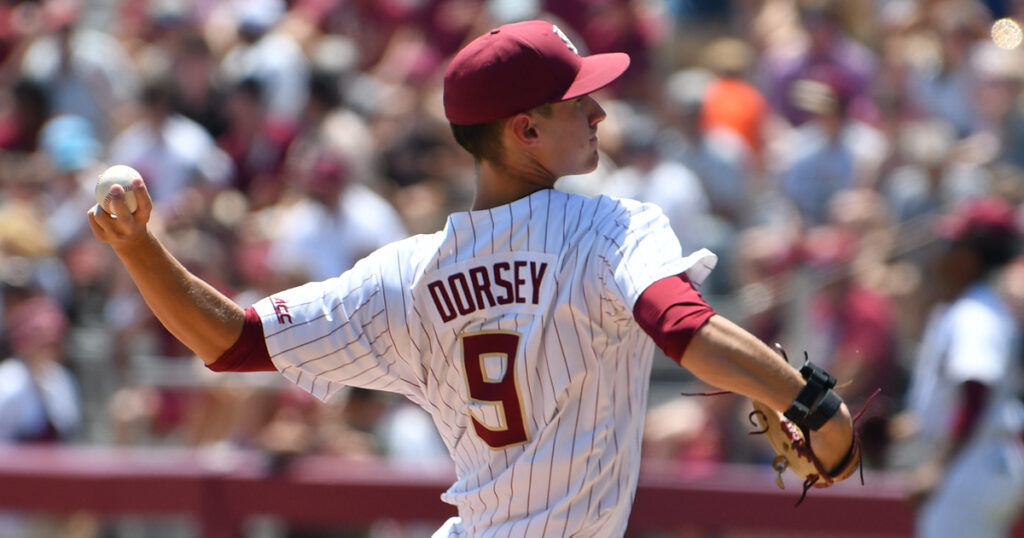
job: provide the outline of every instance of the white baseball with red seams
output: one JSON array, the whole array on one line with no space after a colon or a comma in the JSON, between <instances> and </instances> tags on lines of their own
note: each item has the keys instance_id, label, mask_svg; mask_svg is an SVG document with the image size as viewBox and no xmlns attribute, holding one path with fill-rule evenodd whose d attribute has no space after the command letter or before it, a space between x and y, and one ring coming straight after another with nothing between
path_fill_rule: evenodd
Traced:
<instances>
[{"instance_id":1,"label":"white baseball with red seams","mask_svg":"<svg viewBox=\"0 0 1024 538\"><path fill-rule=\"evenodd\" d=\"M111 166L102 172L98 177L95 189L96 200L99 207L109 214L113 214L110 204L112 200L109 189L116 184L121 185L124 190L124 201L130 213L134 213L137 208L137 201L131 183L134 178L141 178L141 174L130 166L120 164Z\"/></svg>"},{"instance_id":2,"label":"white baseball with red seams","mask_svg":"<svg viewBox=\"0 0 1024 538\"><path fill-rule=\"evenodd\" d=\"M255 304L272 361L285 377L324 401L345 385L398 392L429 411L455 462L458 479L442 497L460 512L439 534L445 536L621 536L625 530L638 476L642 429L654 343L635 322L631 310L642 292L656 280L685 272L694 283L702 282L718 259L706 249L684 257L667 219L657 206L602 196L593 198L544 189L519 200L489 209L452 214L443 231L395 242L369 255L339 277L273 294Z\"/></svg>"}]
</instances>

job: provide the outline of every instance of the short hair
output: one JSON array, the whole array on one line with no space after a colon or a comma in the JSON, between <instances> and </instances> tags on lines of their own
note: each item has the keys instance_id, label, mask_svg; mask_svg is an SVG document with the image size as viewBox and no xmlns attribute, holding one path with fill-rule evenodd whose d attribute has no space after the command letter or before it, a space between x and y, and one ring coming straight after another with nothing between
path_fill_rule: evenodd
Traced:
<instances>
[{"instance_id":1,"label":"short hair","mask_svg":"<svg viewBox=\"0 0 1024 538\"><path fill-rule=\"evenodd\" d=\"M498 164L502 162L504 148L501 142L501 131L509 117L492 122L464 125L450 123L451 130L457 143L471 154L476 161L487 161ZM545 117L550 117L552 113L552 104L544 104L527 112L536 112Z\"/></svg>"},{"instance_id":2,"label":"short hair","mask_svg":"<svg viewBox=\"0 0 1024 538\"><path fill-rule=\"evenodd\" d=\"M502 129L507 119L497 121L466 125L451 123L451 129L456 142L473 156L476 161L487 161L500 164L503 154L503 148L500 135Z\"/></svg>"},{"instance_id":3,"label":"short hair","mask_svg":"<svg viewBox=\"0 0 1024 538\"><path fill-rule=\"evenodd\" d=\"M971 233L954 242L974 252L981 264L980 271L984 277L1012 261L1018 255L1019 241L1015 235L1008 236L999 236L981 233Z\"/></svg>"}]
</instances>

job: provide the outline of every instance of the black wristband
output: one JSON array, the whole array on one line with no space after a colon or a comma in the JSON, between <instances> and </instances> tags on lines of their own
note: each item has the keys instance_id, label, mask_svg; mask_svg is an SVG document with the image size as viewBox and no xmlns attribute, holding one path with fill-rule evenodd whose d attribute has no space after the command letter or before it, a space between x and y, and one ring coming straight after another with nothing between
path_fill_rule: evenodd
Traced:
<instances>
[{"instance_id":1,"label":"black wristband","mask_svg":"<svg viewBox=\"0 0 1024 538\"><path fill-rule=\"evenodd\" d=\"M807 360L800 370L801 375L807 382L794 401L790 408L784 413L785 417L793 422L802 429L817 429L835 413L842 401L831 389L836 383L836 379L821 368ZM821 405L826 398L830 399L824 410L820 409ZM812 415L816 416L813 423L817 426L812 426L808 422ZM825 419L821 420L820 414L826 414ZM832 400L838 398L838 404Z\"/></svg>"},{"instance_id":2,"label":"black wristband","mask_svg":"<svg viewBox=\"0 0 1024 538\"><path fill-rule=\"evenodd\" d=\"M800 371L802 377L810 383L817 383L829 389L835 386L837 382L836 378L830 375L827 371L808 360L806 360Z\"/></svg>"},{"instance_id":3,"label":"black wristband","mask_svg":"<svg viewBox=\"0 0 1024 538\"><path fill-rule=\"evenodd\" d=\"M822 394L821 387L808 383L801 391L788 410L784 411L784 416L791 421L801 426L806 419L812 408Z\"/></svg>"},{"instance_id":4,"label":"black wristband","mask_svg":"<svg viewBox=\"0 0 1024 538\"><path fill-rule=\"evenodd\" d=\"M808 413L804 422L804 426L811 430L817 430L825 424L839 409L843 402L842 398L832 390L828 389L823 396L817 406Z\"/></svg>"}]
</instances>

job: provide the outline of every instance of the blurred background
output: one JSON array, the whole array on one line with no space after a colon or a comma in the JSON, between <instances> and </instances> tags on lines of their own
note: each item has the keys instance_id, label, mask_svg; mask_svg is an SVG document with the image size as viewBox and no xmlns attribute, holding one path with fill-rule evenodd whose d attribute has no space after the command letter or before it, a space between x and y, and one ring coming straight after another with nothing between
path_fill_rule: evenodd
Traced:
<instances>
[{"instance_id":1,"label":"blurred background","mask_svg":"<svg viewBox=\"0 0 1024 538\"><path fill-rule=\"evenodd\" d=\"M453 141L441 105L441 80L447 60L466 41L503 22L542 17L556 22L583 52L628 51L631 70L597 97L610 116L600 127L602 163L594 173L561 179L558 189L625 196L662 204L687 252L706 245L722 260L701 292L713 307L769 342L782 342L795 364L804 352L838 376L845 399L856 412L876 388L883 389L860 420L867 469L906 477L912 493L915 463L922 461L907 400L931 308L945 298L934 261L948 245L935 223L971 200L999 200L1017 214L1024 205L1024 62L1019 25L995 21L1024 19L1021 0L407 0L7 0L0 3L0 350L0 444L36 447L140 448L257 453L268 477L309 454L449 471L447 456L426 414L389 394L353 389L322 405L273 374L213 374L160 327L107 246L92 238L86 219L98 173L111 163L127 164L142 172L156 204L152 225L186 267L244 305L281 288L334 276L388 241L441 229L448 213L470 207L474 163ZM748 402L736 396L679 396L708 390L663 356L654 365L644 464L695 469L707 476L735 464L768 464L767 442L748 435ZM1 508L0 536L183 537L203 534L191 518L89 513L42 514ZM269 515L246 523L246 537L429 536L437 521L301 527ZM990 277L1019 325L1024 321L1024 259L1004 265ZM733 536L726 527L710 533L690 529L681 513L678 528L656 536ZM1018 350L1013 372L1024 362Z\"/></svg>"}]
</instances>

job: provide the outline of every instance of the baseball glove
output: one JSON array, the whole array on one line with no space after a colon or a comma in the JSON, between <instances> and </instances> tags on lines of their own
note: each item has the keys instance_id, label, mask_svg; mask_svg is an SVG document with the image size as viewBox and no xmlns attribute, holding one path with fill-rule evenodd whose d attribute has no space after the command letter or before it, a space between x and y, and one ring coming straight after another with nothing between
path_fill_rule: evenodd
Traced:
<instances>
[{"instance_id":1,"label":"baseball glove","mask_svg":"<svg viewBox=\"0 0 1024 538\"><path fill-rule=\"evenodd\" d=\"M772 462L773 469L777 472L777 485L784 489L782 476L786 469L790 469L804 480L802 493L796 505L801 505L810 487L823 488L848 478L859 470L861 483L864 484L861 456L861 446L856 424L880 389L867 399L862 408L853 418L853 438L849 451L840 463L832 469L826 469L815 453L811 443L810 431L819 429L841 406L843 401L832 389L836 384L836 379L819 367L809 361L805 351L805 362L799 371L807 383L789 409L785 413L778 411L759 401L752 400L753 408L748 417L751 423L761 429L750 431L750 435L765 434L776 455ZM720 390L707 392L683 392L683 396L714 396L731 393ZM776 344L777 351L789 362L788 357L780 345Z\"/></svg>"},{"instance_id":2,"label":"baseball glove","mask_svg":"<svg viewBox=\"0 0 1024 538\"><path fill-rule=\"evenodd\" d=\"M777 473L777 483L780 488L784 488L782 476L787 468L804 479L802 494L796 504L800 505L811 487L823 488L848 478L859 469L861 464L860 443L855 429L853 441L849 453L837 467L831 470L825 469L812 448L809 433L799 427L780 412L754 399L750 419L753 424L761 429L750 434L765 434L776 455L772 462L772 467ZM863 474L861 480L863 484Z\"/></svg>"},{"instance_id":3,"label":"baseball glove","mask_svg":"<svg viewBox=\"0 0 1024 538\"><path fill-rule=\"evenodd\" d=\"M796 505L800 505L811 487L823 488L848 478L859 470L862 485L863 479L860 439L854 427L852 445L844 458L834 469L826 469L815 453L811 443L810 430L817 430L841 407L842 399L831 390L836 384L835 378L809 361L805 354L805 361L800 371L807 384L790 409L784 413L776 410L759 401L752 400L753 410L749 416L750 422L759 429L749 433L766 435L776 455L771 464L777 473L777 484L784 489L782 474L788 468L803 479L803 491ZM776 348L788 362L785 352L777 343ZM863 408L853 419L854 425L863 413ZM874 395L864 405L865 409Z\"/></svg>"}]
</instances>

